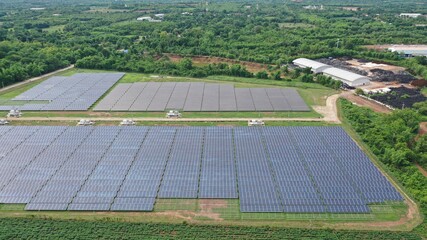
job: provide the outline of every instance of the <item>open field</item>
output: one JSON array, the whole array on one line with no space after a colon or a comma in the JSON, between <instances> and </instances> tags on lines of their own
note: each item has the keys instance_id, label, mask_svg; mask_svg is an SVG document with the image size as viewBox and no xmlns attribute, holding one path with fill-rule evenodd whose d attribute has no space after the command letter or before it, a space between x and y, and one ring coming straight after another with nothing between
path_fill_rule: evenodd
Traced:
<instances>
[{"instance_id":1,"label":"open field","mask_svg":"<svg viewBox=\"0 0 427 240\"><path fill-rule=\"evenodd\" d=\"M269 65L252 62L244 61L240 61L232 59L216 57L204 56L192 56L188 58L190 58L195 66L205 66L209 64L224 63L231 65L234 64L238 64L245 67L249 72L256 73L262 71L269 71L268 68ZM178 62L184 58L180 55L172 54L166 54L167 57L173 62Z\"/></svg>"}]
</instances>

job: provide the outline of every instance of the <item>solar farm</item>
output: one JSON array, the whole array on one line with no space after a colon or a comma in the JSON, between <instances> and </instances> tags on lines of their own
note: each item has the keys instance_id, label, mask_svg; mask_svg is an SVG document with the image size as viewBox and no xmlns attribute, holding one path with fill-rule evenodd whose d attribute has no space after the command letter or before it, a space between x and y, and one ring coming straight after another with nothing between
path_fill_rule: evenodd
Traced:
<instances>
[{"instance_id":1,"label":"solar farm","mask_svg":"<svg viewBox=\"0 0 427 240\"><path fill-rule=\"evenodd\" d=\"M264 112L281 111L310 111L310 109L295 89L265 88L236 88L231 84L223 84L196 82L145 82L141 83L127 83L119 84L93 109L97 111L164 111L169 109L182 110L192 112L206 112L219 111L224 112L229 111L233 112L240 111L260 111Z\"/></svg>"},{"instance_id":2,"label":"solar farm","mask_svg":"<svg viewBox=\"0 0 427 240\"><path fill-rule=\"evenodd\" d=\"M242 213L300 213L339 214L370 214L373 204L404 201L400 194L341 127L168 127L164 126L150 127L131 126L125 127L101 126L91 127L41 126L2 126L0 133L0 203L15 204L26 204L25 210L36 211L44 210L65 211L156 211L160 203L177 201L214 200L234 201Z\"/></svg>"},{"instance_id":3,"label":"solar farm","mask_svg":"<svg viewBox=\"0 0 427 240\"><path fill-rule=\"evenodd\" d=\"M0 102L0 110L8 111L16 108L27 111L86 111L106 92L118 81L124 76L124 73L78 73L70 77L57 76L52 77L5 103Z\"/></svg>"}]
</instances>

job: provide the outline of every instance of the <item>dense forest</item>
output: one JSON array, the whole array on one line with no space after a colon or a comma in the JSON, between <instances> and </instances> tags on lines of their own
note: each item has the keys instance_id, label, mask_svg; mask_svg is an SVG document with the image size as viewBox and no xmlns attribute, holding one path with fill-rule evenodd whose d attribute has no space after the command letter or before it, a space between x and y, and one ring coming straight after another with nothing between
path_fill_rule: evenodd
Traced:
<instances>
[{"instance_id":1,"label":"dense forest","mask_svg":"<svg viewBox=\"0 0 427 240\"><path fill-rule=\"evenodd\" d=\"M78 67L201 77L214 74L266 78L264 73L252 75L243 67L222 65L202 66L193 66L187 62L177 63L170 61L164 53L172 53L186 56L199 55L215 56L262 63L277 66L268 73L268 77L274 79L286 75L286 70L280 67L299 57L317 58L346 56L387 61L407 67L416 75L427 79L427 68L425 59L404 59L393 53L364 49L362 45L391 43L422 44L427 43L426 19L402 19L397 16L403 10L427 13L427 7L423 5L403 4L399 1L386 2L360 1L361 11L346 11L341 8L346 5L337 1L312 1L318 5L325 4L323 10L303 8L310 2L304 3L290 2L284 4L278 1L266 3L261 1L252 3L217 1L208 3L182 3L178 1L163 1L155 5L138 1L91 1L75 0L69 2L40 0L15 4L10 4L16 1L1 1L0 20L0 78L4 86L75 63ZM138 17L147 16L155 17L156 12L166 14L162 22L136 21Z\"/></svg>"}]
</instances>

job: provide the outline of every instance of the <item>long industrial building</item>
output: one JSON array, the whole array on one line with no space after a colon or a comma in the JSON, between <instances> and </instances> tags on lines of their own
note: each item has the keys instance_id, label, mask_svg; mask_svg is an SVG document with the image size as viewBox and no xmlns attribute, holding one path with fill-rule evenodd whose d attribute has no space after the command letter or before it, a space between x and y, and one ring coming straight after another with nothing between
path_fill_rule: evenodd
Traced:
<instances>
[{"instance_id":1,"label":"long industrial building","mask_svg":"<svg viewBox=\"0 0 427 240\"><path fill-rule=\"evenodd\" d=\"M297 66L303 68L311 68L311 71L316 74L320 74L321 73L334 79L341 81L347 85L353 87L361 86L370 84L370 78L365 76L354 73L347 70L336 68L330 65L324 64L320 62L304 58L298 58L292 62Z\"/></svg>"},{"instance_id":2,"label":"long industrial building","mask_svg":"<svg viewBox=\"0 0 427 240\"><path fill-rule=\"evenodd\" d=\"M311 68L312 72L317 74L318 73L322 73L322 71L326 69L331 67L332 66L323 63L312 60L305 58L299 58L293 61L293 63L299 67L304 68Z\"/></svg>"},{"instance_id":3,"label":"long industrial building","mask_svg":"<svg viewBox=\"0 0 427 240\"><path fill-rule=\"evenodd\" d=\"M333 67L329 68L328 68L323 71L323 74L337 80L341 81L346 84L353 87L366 85L370 84L370 78L362 75L356 74L352 72Z\"/></svg>"}]
</instances>

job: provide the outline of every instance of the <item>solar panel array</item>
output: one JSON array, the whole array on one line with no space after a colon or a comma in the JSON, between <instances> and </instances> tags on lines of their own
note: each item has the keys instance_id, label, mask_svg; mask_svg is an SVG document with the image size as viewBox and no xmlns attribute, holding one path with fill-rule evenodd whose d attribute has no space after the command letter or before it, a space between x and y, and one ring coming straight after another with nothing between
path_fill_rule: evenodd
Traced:
<instances>
[{"instance_id":1,"label":"solar panel array","mask_svg":"<svg viewBox=\"0 0 427 240\"><path fill-rule=\"evenodd\" d=\"M35 111L83 111L87 110L125 74L123 73L98 73L94 74L90 73L79 73L69 77L52 77L16 97L10 101L18 105L6 105L0 106L0 110L4 110L8 111L17 108L20 110Z\"/></svg>"},{"instance_id":2,"label":"solar panel array","mask_svg":"<svg viewBox=\"0 0 427 240\"><path fill-rule=\"evenodd\" d=\"M26 210L122 211L152 211L157 198L187 198L240 199L240 212L279 212L364 213L371 212L367 204L403 200L401 196L346 133L339 127L268 127L256 128L240 127L234 128L224 127L67 127L1 126L0 132L0 203L26 203Z\"/></svg>"},{"instance_id":3,"label":"solar panel array","mask_svg":"<svg viewBox=\"0 0 427 240\"><path fill-rule=\"evenodd\" d=\"M229 84L222 84L195 82L148 82L146 83L138 83L120 84L107 95L94 109L96 111L164 111L170 109L189 111L202 111L206 112L211 111L311 111L296 90L292 89L268 88L234 88L234 86Z\"/></svg>"}]
</instances>

